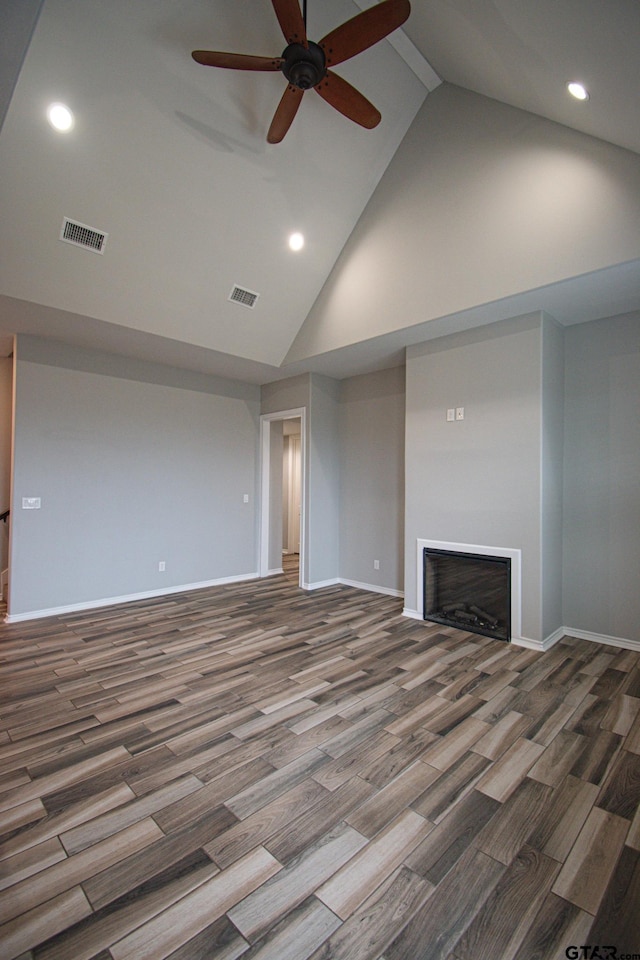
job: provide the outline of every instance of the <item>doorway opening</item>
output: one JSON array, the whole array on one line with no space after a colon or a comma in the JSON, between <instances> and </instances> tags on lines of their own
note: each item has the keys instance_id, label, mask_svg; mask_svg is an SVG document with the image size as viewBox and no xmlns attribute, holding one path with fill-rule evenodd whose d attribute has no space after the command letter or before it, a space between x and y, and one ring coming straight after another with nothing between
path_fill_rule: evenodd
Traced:
<instances>
[{"instance_id":1,"label":"doorway opening","mask_svg":"<svg viewBox=\"0 0 640 960\"><path fill-rule=\"evenodd\" d=\"M305 407L261 416L261 516L259 573L261 577L282 573L302 587L306 581L305 530L305 435L306 413Z\"/></svg>"},{"instance_id":2,"label":"doorway opening","mask_svg":"<svg viewBox=\"0 0 640 960\"><path fill-rule=\"evenodd\" d=\"M301 539L301 499L302 495L301 478L301 421L299 417L283 420L283 479L282 483L283 493L282 516L282 563L284 575L299 583L300 549Z\"/></svg>"}]
</instances>

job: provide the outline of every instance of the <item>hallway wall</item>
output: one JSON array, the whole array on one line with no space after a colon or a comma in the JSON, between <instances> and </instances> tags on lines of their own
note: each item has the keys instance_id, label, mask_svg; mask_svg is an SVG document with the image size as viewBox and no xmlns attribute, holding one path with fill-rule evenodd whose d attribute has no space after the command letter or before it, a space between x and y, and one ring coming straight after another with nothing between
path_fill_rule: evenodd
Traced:
<instances>
[{"instance_id":1,"label":"hallway wall","mask_svg":"<svg viewBox=\"0 0 640 960\"><path fill-rule=\"evenodd\" d=\"M13 359L2 357L0 361L0 512L4 512L10 505L11 481L11 443L12 423ZM0 524L0 571L6 569L8 562L9 522Z\"/></svg>"}]
</instances>

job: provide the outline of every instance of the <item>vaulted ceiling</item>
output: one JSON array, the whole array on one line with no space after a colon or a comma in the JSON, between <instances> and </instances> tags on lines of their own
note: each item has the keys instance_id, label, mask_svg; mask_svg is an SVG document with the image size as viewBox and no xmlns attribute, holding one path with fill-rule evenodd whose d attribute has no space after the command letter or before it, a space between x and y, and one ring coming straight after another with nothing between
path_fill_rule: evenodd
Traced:
<instances>
[{"instance_id":1,"label":"vaulted ceiling","mask_svg":"<svg viewBox=\"0 0 640 960\"><path fill-rule=\"evenodd\" d=\"M249 73L206 68L193 62L190 51L199 48L278 56L284 43L270 0L135 0L26 0L3 9L2 105L6 108L0 139L0 333L30 332L139 357L261 383L307 369L342 376L394 362L404 345L434 334L534 309L544 309L570 324L596 316L640 308L640 227L635 256L632 238L610 261L585 258L586 267L533 288L504 288L500 310L479 290L456 315L438 316L438 305L406 322L378 320L347 335L316 336L316 327L348 329L351 309L329 293L344 278L365 213L371 219L381 187L419 123L427 127L435 148L441 128L468 125L467 110L489 109L493 100L606 142L629 169L640 168L640 4L632 0L415 0L405 28L336 69L381 109L382 123L370 132L348 121L309 90L283 143L267 145L266 132L286 82L280 73ZM316 40L371 3L348 0L308 0L308 34ZM101 255L59 241L65 216L109 235ZM44 113L51 100L67 102L76 116L73 130L63 135L49 127ZM586 104L569 99L564 85L573 78L585 82L592 95ZM259 294L253 310L228 300L234 284ZM294 229L306 235L304 250L293 254L286 241ZM393 254L380 248L380 272Z\"/></svg>"}]
</instances>

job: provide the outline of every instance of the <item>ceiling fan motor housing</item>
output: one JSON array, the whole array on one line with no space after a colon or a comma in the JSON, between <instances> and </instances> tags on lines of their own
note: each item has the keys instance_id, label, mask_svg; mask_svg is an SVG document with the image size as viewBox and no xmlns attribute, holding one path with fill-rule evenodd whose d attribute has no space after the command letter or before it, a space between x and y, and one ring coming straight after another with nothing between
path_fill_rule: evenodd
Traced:
<instances>
[{"instance_id":1,"label":"ceiling fan motor housing","mask_svg":"<svg viewBox=\"0 0 640 960\"><path fill-rule=\"evenodd\" d=\"M317 85L326 76L326 60L324 52L318 44L309 40L308 47L295 43L289 44L282 54L283 62L281 69L284 75L290 84L302 90L306 90Z\"/></svg>"}]
</instances>

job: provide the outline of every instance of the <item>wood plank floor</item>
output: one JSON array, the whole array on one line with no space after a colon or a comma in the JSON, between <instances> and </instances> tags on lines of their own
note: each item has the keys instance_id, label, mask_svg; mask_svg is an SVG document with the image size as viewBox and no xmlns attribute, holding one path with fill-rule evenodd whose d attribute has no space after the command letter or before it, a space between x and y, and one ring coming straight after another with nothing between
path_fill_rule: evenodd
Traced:
<instances>
[{"instance_id":1,"label":"wood plank floor","mask_svg":"<svg viewBox=\"0 0 640 960\"><path fill-rule=\"evenodd\" d=\"M341 586L305 594L285 575L80 614L0 627L2 697L0 711L0 955L3 960L233 960L427 960L557 960L571 944L611 944L621 953L640 954L640 654L566 637L544 655L468 633L402 618L402 601Z\"/></svg>"}]
</instances>

